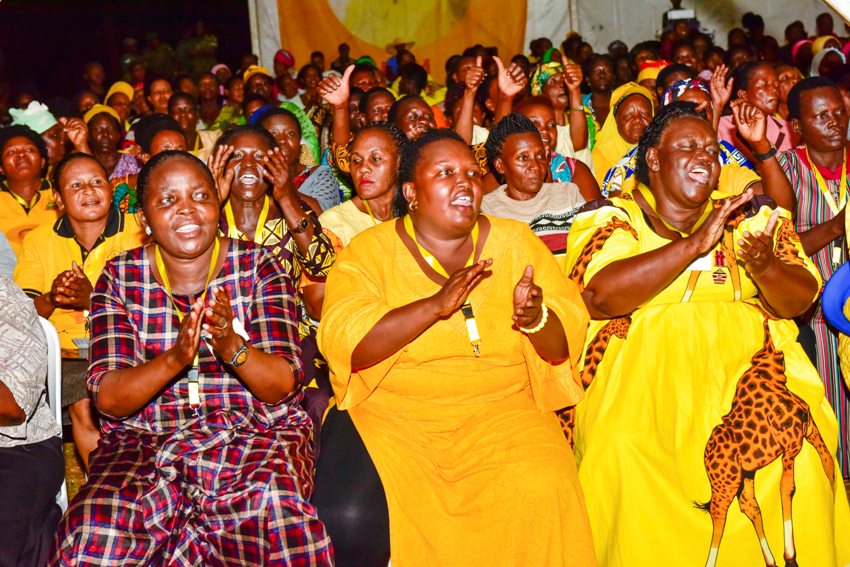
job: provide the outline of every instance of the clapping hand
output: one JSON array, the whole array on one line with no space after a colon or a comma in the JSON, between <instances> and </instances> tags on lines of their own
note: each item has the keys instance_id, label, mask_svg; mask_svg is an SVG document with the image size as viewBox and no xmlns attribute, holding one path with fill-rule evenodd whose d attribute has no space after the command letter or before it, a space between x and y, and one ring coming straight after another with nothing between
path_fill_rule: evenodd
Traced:
<instances>
[{"instance_id":1,"label":"clapping hand","mask_svg":"<svg viewBox=\"0 0 850 567\"><path fill-rule=\"evenodd\" d=\"M543 295L542 289L534 283L534 269L532 265L528 265L525 269L523 275L515 287L513 296L514 314L512 318L517 327L524 328L531 328L538 324L542 315Z\"/></svg>"},{"instance_id":2,"label":"clapping hand","mask_svg":"<svg viewBox=\"0 0 850 567\"><path fill-rule=\"evenodd\" d=\"M55 278L49 295L51 303L55 306L67 309L84 310L89 308L90 304L91 295L93 288L88 278L76 262L72 262L72 269L64 271Z\"/></svg>"},{"instance_id":3,"label":"clapping hand","mask_svg":"<svg viewBox=\"0 0 850 567\"><path fill-rule=\"evenodd\" d=\"M228 293L224 288L213 287L203 313L203 321L202 328L207 333L206 342L219 357L223 357L229 360L233 353L240 348L241 342L240 338L234 331L232 322L233 318L232 309Z\"/></svg>"},{"instance_id":4,"label":"clapping hand","mask_svg":"<svg viewBox=\"0 0 850 567\"><path fill-rule=\"evenodd\" d=\"M694 233L687 237L696 243L697 251L699 256L711 250L717 243L722 235L724 228L729 217L740 207L751 199L753 195L752 189L747 189L745 192L737 196L732 197L715 202L715 208L706 220ZM707 206L711 206L711 200Z\"/></svg>"},{"instance_id":5,"label":"clapping hand","mask_svg":"<svg viewBox=\"0 0 850 567\"><path fill-rule=\"evenodd\" d=\"M754 235L746 231L742 233L743 238L738 240L739 248L737 252L743 262L748 273L755 278L767 271L778 259L775 254L774 249L773 236L779 217L779 210L775 209L769 218L763 232L758 230Z\"/></svg>"},{"instance_id":6,"label":"clapping hand","mask_svg":"<svg viewBox=\"0 0 850 567\"><path fill-rule=\"evenodd\" d=\"M491 273L485 270L492 264L492 259L480 261L469 267L463 268L453 273L439 291L430 298L433 302L437 316L441 318L449 316L460 308L466 301L469 295L479 282Z\"/></svg>"}]
</instances>

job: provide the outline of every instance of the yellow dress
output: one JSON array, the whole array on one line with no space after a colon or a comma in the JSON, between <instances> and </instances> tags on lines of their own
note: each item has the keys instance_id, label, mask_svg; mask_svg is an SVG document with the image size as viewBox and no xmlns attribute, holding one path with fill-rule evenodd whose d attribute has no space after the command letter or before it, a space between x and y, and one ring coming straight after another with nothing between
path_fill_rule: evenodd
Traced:
<instances>
[{"instance_id":1,"label":"yellow dress","mask_svg":"<svg viewBox=\"0 0 850 567\"><path fill-rule=\"evenodd\" d=\"M793 495L793 531L800 565L829 567L850 563L850 512L835 454L837 445L837 420L826 399L821 379L796 340L798 329L792 321L765 318L754 283L734 261L736 244L743 231L763 230L771 211L766 198L759 198L748 214L737 217L734 230L727 229L722 244L694 264L654 298L625 318L590 322L582 378L589 385L576 413L575 450L600 564L605 566L704 565L711 552L714 521L706 509L725 519L716 565L731 567L765 565L759 536L735 497L741 488L744 502L753 483L768 546L781 566L785 531L780 482L783 471L781 451L794 467L797 491ZM578 216L569 235L567 272L580 288L610 263L656 249L670 242L655 233L634 200L620 198ZM819 281L817 270L803 252L789 215L784 211L775 236L777 255L787 262L802 265Z\"/></svg>"},{"instance_id":2,"label":"yellow dress","mask_svg":"<svg viewBox=\"0 0 850 567\"><path fill-rule=\"evenodd\" d=\"M578 400L582 393L576 369L569 364L551 365L539 358L527 337L512 328L513 290L528 263L535 266L535 282L542 287L547 307L562 320L571 346L582 344L588 315L575 287L563 278L551 253L524 223L490 217L491 228L479 258L493 258L492 275L482 281L470 296L481 338L481 358L474 358L461 312L436 323L391 357L365 370L350 372L351 352L382 317L391 310L436 293L441 287L426 276L396 232L396 222L387 222L358 235L339 254L328 279L318 345L328 361L338 407L348 410L379 472L389 503L392 567L427 566L595 565L592 542L573 458L553 411Z\"/></svg>"},{"instance_id":3,"label":"yellow dress","mask_svg":"<svg viewBox=\"0 0 850 567\"><path fill-rule=\"evenodd\" d=\"M74 261L81 267L93 286L100 276L107 261L119 254L142 245L144 235L135 215L122 213L111 208L102 237L84 257L84 250L77 241L70 224L64 216L54 223L42 225L32 230L23 240L23 247L14 275L15 281L29 297L34 298L50 291L54 280L60 273L71 269ZM73 339L86 337L86 317L84 311L56 308L49 318L59 334L61 348L76 349Z\"/></svg>"}]
</instances>

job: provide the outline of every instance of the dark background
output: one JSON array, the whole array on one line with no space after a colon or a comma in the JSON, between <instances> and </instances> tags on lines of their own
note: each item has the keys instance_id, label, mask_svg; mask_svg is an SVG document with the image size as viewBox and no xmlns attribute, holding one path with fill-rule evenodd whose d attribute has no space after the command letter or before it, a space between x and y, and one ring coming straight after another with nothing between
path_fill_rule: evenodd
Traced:
<instances>
[{"instance_id":1,"label":"dark background","mask_svg":"<svg viewBox=\"0 0 850 567\"><path fill-rule=\"evenodd\" d=\"M130 35L139 41L140 53L144 48L144 35L152 31L158 33L160 40L175 48L181 36L199 20L205 21L210 31L217 35L219 42L218 59L234 69L240 56L251 51L248 6L246 0L101 0L58 1L42 0L0 0L0 80L10 83L14 94L17 86L36 87L39 98L72 97L81 86L83 65L90 60L102 62L107 72L107 85L120 78L121 41Z\"/></svg>"}]
</instances>

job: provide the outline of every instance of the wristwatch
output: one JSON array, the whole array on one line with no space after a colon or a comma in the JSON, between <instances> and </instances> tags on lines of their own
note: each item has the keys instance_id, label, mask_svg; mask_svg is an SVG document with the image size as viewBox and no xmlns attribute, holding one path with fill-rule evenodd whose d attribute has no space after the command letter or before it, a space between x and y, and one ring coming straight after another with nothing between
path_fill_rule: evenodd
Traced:
<instances>
[{"instance_id":1,"label":"wristwatch","mask_svg":"<svg viewBox=\"0 0 850 567\"><path fill-rule=\"evenodd\" d=\"M585 108L583 105L577 105L579 106L574 106L570 108L571 110L575 111L579 111L584 112Z\"/></svg>"},{"instance_id":2,"label":"wristwatch","mask_svg":"<svg viewBox=\"0 0 850 567\"><path fill-rule=\"evenodd\" d=\"M770 146L770 150L768 152L761 154L753 152L753 156L757 161L762 162L766 161L774 157L777 153L777 149L772 142L769 142Z\"/></svg>"},{"instance_id":3,"label":"wristwatch","mask_svg":"<svg viewBox=\"0 0 850 567\"><path fill-rule=\"evenodd\" d=\"M247 343L243 338L243 343L241 347L235 352L229 363L230 366L234 368L238 368L242 366L248 359L248 347Z\"/></svg>"},{"instance_id":4,"label":"wristwatch","mask_svg":"<svg viewBox=\"0 0 850 567\"><path fill-rule=\"evenodd\" d=\"M303 216L299 221L298 220L290 230L294 234L300 234L304 232L309 228L310 224L307 216Z\"/></svg>"}]
</instances>

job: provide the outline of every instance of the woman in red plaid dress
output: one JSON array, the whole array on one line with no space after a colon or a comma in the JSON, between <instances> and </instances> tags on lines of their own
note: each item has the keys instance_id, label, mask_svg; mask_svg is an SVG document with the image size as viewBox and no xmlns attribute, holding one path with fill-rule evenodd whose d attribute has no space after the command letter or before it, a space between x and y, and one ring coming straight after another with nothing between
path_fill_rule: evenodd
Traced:
<instances>
[{"instance_id":1,"label":"woman in red plaid dress","mask_svg":"<svg viewBox=\"0 0 850 567\"><path fill-rule=\"evenodd\" d=\"M272 565L313 566L333 564L330 541L310 502L313 458L308 439L311 421L299 407L301 375L293 282L278 260L263 247L216 236L220 204L212 176L200 160L181 152L166 152L151 159L139 176L138 189L141 216L155 243L122 254L108 263L92 294L90 365L87 384L93 401L103 415L101 443L92 455L88 482L76 497L59 527L53 565Z\"/></svg>"}]
</instances>

